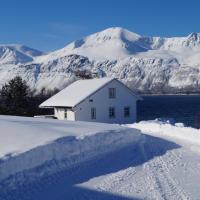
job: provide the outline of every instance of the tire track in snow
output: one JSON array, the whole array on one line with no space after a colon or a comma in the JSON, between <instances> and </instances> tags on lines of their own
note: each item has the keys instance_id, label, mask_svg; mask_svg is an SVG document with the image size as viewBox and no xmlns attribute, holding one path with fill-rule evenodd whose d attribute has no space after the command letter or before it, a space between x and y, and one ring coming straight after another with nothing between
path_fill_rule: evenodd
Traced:
<instances>
[{"instance_id":1,"label":"tire track in snow","mask_svg":"<svg viewBox=\"0 0 200 200\"><path fill-rule=\"evenodd\" d=\"M158 151L163 151L164 146L161 144L157 144L155 140L151 139L140 144L140 154L137 155L137 157L143 158L146 162L141 166L130 167L115 173L108 175L99 182L95 187L95 188L100 190L112 192L116 192L120 194L124 194L129 197L137 195L141 198L146 199L180 200L189 200L190 198L186 192L181 188L177 180L174 180L170 172L181 160L182 157L179 149L175 149L168 151L163 155ZM163 156L152 156L154 155L159 155L159 153ZM149 157L154 157L154 158L149 160Z\"/></svg>"},{"instance_id":2,"label":"tire track in snow","mask_svg":"<svg viewBox=\"0 0 200 200\"><path fill-rule=\"evenodd\" d=\"M165 155L161 156L158 156L152 160L149 161L144 164L144 169L149 173L147 174L151 174L151 178L149 179L154 179L156 183L157 188L156 186L155 190L158 190L161 195L162 199L177 200L188 200L190 199L188 195L179 185L173 178L170 174L170 166L174 166L180 161L181 157L178 153L178 156L175 152L179 150L170 150L172 151L167 151ZM143 156L146 158L149 153L153 154L157 151L163 150L156 147L159 147L155 145L150 143L150 146L149 144L145 145L145 143L142 148Z\"/></svg>"}]
</instances>

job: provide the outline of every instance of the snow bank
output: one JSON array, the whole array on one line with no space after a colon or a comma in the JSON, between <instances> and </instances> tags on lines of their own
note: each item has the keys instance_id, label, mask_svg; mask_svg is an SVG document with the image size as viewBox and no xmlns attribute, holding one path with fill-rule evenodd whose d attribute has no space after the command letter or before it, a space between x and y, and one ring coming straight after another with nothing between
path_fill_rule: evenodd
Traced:
<instances>
[{"instance_id":1,"label":"snow bank","mask_svg":"<svg viewBox=\"0 0 200 200\"><path fill-rule=\"evenodd\" d=\"M53 119L30 118L24 117L4 116L0 116L0 159L5 159L6 157L10 157L27 151L39 146L47 144L59 138L69 136L74 136L78 138L83 138L88 135L91 135L96 133L101 132L112 130L121 130L121 127L116 125L103 124L99 123L75 122L53 120Z\"/></svg>"},{"instance_id":2,"label":"snow bank","mask_svg":"<svg viewBox=\"0 0 200 200\"><path fill-rule=\"evenodd\" d=\"M132 143L137 143L141 138L140 131L116 125L98 123L76 122L71 122L45 119L41 119L18 117L14 117L0 116L0 123L1 129L0 138L1 136L0 145L0 152L3 159L0 160L0 182L14 174L20 173L22 174L28 170L46 165L43 173L53 173L61 168L71 167L76 164L108 152L121 148L126 145ZM35 175L31 177L43 176L43 174L39 174L36 169ZM8 154L14 152L10 157L4 157ZM22 177L26 177L23 174Z\"/></svg>"},{"instance_id":3,"label":"snow bank","mask_svg":"<svg viewBox=\"0 0 200 200\"><path fill-rule=\"evenodd\" d=\"M189 127L183 127L185 126L181 123L170 124L170 122L168 121L161 121L157 119L156 120L144 121L137 123L126 125L127 127L139 129L142 132L146 134L152 134L158 136L165 136L181 140L184 140L185 142L197 145L200 145L200 130L198 129L193 128Z\"/></svg>"}]
</instances>

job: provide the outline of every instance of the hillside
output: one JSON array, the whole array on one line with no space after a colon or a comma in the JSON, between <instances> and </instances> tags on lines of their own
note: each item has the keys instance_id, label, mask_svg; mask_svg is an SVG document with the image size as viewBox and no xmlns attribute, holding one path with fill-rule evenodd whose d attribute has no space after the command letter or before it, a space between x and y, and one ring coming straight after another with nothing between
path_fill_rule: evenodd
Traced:
<instances>
[{"instance_id":1,"label":"hillside","mask_svg":"<svg viewBox=\"0 0 200 200\"><path fill-rule=\"evenodd\" d=\"M200 91L199 81L200 77L200 33L192 33L185 37L174 37L170 38L141 36L122 28L116 27L104 30L73 42L62 49L43 55L40 53L34 53L27 51L21 55L21 52L9 50L11 53L4 53L0 58L0 85L17 75L21 76L28 82L30 86L39 90L44 87L51 89L57 88L61 89L76 79L75 75L77 70L87 70L96 76L100 77L105 76L114 77L118 78L124 82L130 87L136 91L147 93L175 93L180 92L184 93L188 92L192 93L196 93Z\"/></svg>"}]
</instances>

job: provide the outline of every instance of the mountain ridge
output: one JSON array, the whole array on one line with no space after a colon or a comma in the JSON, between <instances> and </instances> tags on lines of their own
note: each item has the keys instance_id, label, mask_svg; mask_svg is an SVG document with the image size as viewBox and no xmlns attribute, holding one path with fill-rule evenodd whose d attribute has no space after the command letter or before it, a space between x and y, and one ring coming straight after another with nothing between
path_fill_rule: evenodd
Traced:
<instances>
[{"instance_id":1,"label":"mountain ridge","mask_svg":"<svg viewBox=\"0 0 200 200\"><path fill-rule=\"evenodd\" d=\"M200 78L200 33L192 33L185 37L149 37L140 35L119 27L112 27L107 29L90 35L84 38L72 42L63 48L46 54L36 50L34 51L27 47L22 51L20 50L24 48L15 48L12 53L10 59L8 59L10 54L6 54L6 56L1 56L2 45L0 45L0 85L4 84L5 82L14 77L14 75L19 75L26 80L31 87L39 91L44 87L48 89L60 88L60 89L77 79L76 74L76 70L86 70L99 77L107 76L118 78L130 87L136 91L144 93L156 93L199 92L200 88L199 82ZM23 56L20 55L18 59L18 53L22 53ZM30 51L31 53L26 53Z\"/></svg>"}]
</instances>

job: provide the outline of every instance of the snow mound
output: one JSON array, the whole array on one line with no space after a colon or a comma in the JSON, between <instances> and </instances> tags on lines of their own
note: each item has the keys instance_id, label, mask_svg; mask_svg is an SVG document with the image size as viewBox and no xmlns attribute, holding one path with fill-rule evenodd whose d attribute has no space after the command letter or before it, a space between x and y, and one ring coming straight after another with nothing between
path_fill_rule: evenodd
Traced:
<instances>
[{"instance_id":1,"label":"snow mound","mask_svg":"<svg viewBox=\"0 0 200 200\"><path fill-rule=\"evenodd\" d=\"M171 121L163 121L156 119L157 120L143 121L142 121L138 123L127 125L127 127L138 129L142 132L146 134L152 134L154 135L163 137L164 136L171 137L169 138L181 140L191 145L193 144L196 145L200 145L200 129L197 129L189 127L183 127L185 126L181 123L175 123L174 125L169 122Z\"/></svg>"},{"instance_id":2,"label":"snow mound","mask_svg":"<svg viewBox=\"0 0 200 200\"><path fill-rule=\"evenodd\" d=\"M40 119L20 117L16 117L0 116L0 123L1 128L0 139L0 182L12 175L41 166L47 165L47 168L51 168L49 174L50 173L54 173L57 169L58 165L54 166L55 161L59 165L61 165L66 168L100 155L120 148L131 143L133 144L140 140L140 133L139 131L123 127L119 125L115 125L98 123L76 122L72 122L44 119ZM53 162L52 168L51 166L51 162Z\"/></svg>"}]
</instances>

